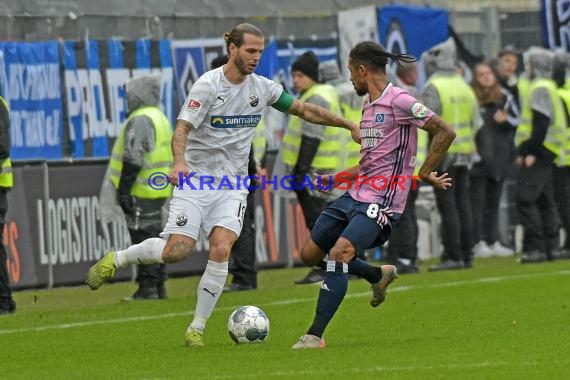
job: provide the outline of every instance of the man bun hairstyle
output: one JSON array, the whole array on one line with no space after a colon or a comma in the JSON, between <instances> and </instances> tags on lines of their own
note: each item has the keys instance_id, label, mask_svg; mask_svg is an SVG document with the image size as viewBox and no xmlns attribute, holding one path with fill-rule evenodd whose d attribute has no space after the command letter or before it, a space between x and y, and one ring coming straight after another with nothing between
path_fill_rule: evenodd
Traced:
<instances>
[{"instance_id":1,"label":"man bun hairstyle","mask_svg":"<svg viewBox=\"0 0 570 380\"><path fill-rule=\"evenodd\" d=\"M237 25L229 32L224 33L224 39L226 44L227 51L229 55L229 46L232 42L238 49L243 43L244 37L243 39L244 34L251 34L262 38L264 37L263 33L259 28L252 24L246 23L242 23Z\"/></svg>"}]
</instances>

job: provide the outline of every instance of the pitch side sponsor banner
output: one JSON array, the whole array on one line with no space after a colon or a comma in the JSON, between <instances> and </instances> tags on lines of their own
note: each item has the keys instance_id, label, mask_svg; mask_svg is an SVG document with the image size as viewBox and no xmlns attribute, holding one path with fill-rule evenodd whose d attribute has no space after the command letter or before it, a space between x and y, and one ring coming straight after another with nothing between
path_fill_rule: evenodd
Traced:
<instances>
[{"instance_id":1,"label":"pitch side sponsor banner","mask_svg":"<svg viewBox=\"0 0 570 380\"><path fill-rule=\"evenodd\" d=\"M104 161L85 161L72 164L65 163L50 163L48 168L49 198L46 205L44 198L44 169L41 162L15 166L15 187L9 194L9 207L3 240L7 249L9 273L14 289L47 286L49 277L49 265L52 261L54 285L70 285L83 283L87 269L110 250L124 249L130 245L130 239L126 225L118 222L104 223L100 220L98 195L107 165ZM295 199L286 199L266 190L258 190L256 194L255 219L256 228L255 247L258 267L286 266L298 261L298 254L308 235L300 208ZM195 252L185 261L167 266L168 273L175 275L203 273L208 257L209 245L207 239L201 234L197 242ZM116 280L126 280L132 277L131 267L117 271Z\"/></svg>"}]
</instances>

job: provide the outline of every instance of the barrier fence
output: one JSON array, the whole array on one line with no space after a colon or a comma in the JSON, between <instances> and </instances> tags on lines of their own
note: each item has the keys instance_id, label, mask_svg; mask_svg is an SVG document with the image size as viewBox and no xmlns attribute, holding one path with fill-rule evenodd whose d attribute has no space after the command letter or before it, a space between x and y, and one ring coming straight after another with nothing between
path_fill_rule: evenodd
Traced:
<instances>
[{"instance_id":1,"label":"barrier fence","mask_svg":"<svg viewBox=\"0 0 570 380\"><path fill-rule=\"evenodd\" d=\"M102 223L99 216L99 192L107 164L107 160L92 160L74 163L42 161L14 164L14 189L7 194L9 207L3 237L8 256L8 269L14 289L60 285L69 285L81 283L88 268L110 249L124 249L131 243L126 225L118 222ZM256 225L256 260L259 268L291 266L298 261L298 253L308 234L301 211L292 191L290 197L279 192L256 191L255 221ZM201 273L206 264L209 245L204 237L200 236L194 254L182 263L168 265L168 272L173 275L194 274ZM127 268L118 271L116 278L120 280L132 279L133 271Z\"/></svg>"}]
</instances>

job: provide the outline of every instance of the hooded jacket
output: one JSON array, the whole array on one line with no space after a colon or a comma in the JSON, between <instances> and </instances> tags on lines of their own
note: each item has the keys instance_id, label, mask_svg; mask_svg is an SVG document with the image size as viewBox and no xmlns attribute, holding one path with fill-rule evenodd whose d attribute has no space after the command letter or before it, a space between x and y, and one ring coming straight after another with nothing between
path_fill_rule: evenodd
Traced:
<instances>
[{"instance_id":1,"label":"hooded jacket","mask_svg":"<svg viewBox=\"0 0 570 380\"><path fill-rule=\"evenodd\" d=\"M127 224L130 229L144 229L149 226L155 226L159 224L162 228L162 207L167 199L143 199L135 197L130 197L129 193L140 170L144 164L145 154L155 149L155 128L151 119L143 114L129 119L125 126L124 137L123 169L121 173L119 188L115 189L111 181L110 167L108 168L100 194L101 214L104 221L115 220L125 215ZM125 86L127 109L129 115L136 110L145 106L152 106L159 107L160 101L161 79L158 75L148 75L129 80ZM123 204L123 211L118 203L124 202L130 198L132 210L126 212Z\"/></svg>"}]
</instances>

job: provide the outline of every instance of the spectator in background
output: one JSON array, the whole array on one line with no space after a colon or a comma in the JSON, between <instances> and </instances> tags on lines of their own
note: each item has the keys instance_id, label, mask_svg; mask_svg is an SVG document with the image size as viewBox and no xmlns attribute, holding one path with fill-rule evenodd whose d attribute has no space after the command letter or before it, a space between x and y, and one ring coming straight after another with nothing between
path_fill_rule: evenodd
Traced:
<instances>
[{"instance_id":1,"label":"spectator in background","mask_svg":"<svg viewBox=\"0 0 570 380\"><path fill-rule=\"evenodd\" d=\"M291 116L282 141L282 159L288 170L296 179L296 184L300 185L307 176L315 172L321 174L329 173L339 168L342 160L342 153L341 138L343 131L337 128L320 126L296 116ZM291 75L294 88L300 94L299 99L305 102L318 105L335 114L341 115L338 95L331 85L319 83L319 62L317 56L311 51L306 51L291 65ZM307 228L311 231L317 218L330 201L304 187L295 186L295 192L304 217ZM296 284L307 284L322 281L324 277L324 272L320 267L315 267L302 279L295 281Z\"/></svg>"},{"instance_id":2,"label":"spectator in background","mask_svg":"<svg viewBox=\"0 0 570 380\"><path fill-rule=\"evenodd\" d=\"M113 148L108 170L101 191L101 211L105 220L120 218L121 209L125 216L132 244L137 244L149 238L157 237L162 230L162 208L171 194L171 186L166 186L163 190L149 186L149 177L156 172L168 173L172 164L172 156L170 145L172 134L172 127L167 117L160 108L161 78L155 74L131 79L125 84L128 118ZM136 300L163 299L167 297L165 283L167 276L165 263L146 264L140 263L137 266L137 278L138 288L132 296L123 300Z\"/></svg>"},{"instance_id":3,"label":"spectator in background","mask_svg":"<svg viewBox=\"0 0 570 380\"><path fill-rule=\"evenodd\" d=\"M399 87L409 92L413 96L419 96L419 92L416 85L418 78L418 68L416 62L402 62L400 66L396 66L395 75L392 80L395 86Z\"/></svg>"},{"instance_id":4,"label":"spectator in background","mask_svg":"<svg viewBox=\"0 0 570 380\"><path fill-rule=\"evenodd\" d=\"M566 135L564 147L561 149L566 153L556 158L556 164L553 175L554 183L554 191L555 201L562 225L565 231L565 240L563 249L559 251L554 251L553 259L566 259L570 258L570 154L570 138L568 129L570 117L569 113L570 109L570 90L565 86L566 82L566 73L570 64L570 58L567 52L563 50L558 50L554 56L553 78L558 87L557 91L562 101L566 123Z\"/></svg>"},{"instance_id":5,"label":"spectator in background","mask_svg":"<svg viewBox=\"0 0 570 380\"><path fill-rule=\"evenodd\" d=\"M531 123L528 130L517 131L519 144L517 149L519 169L517 179L517 207L524 234L521 263L535 263L551 259L558 255L559 239L559 222L553 192L553 176L554 162L562 154L566 141L566 118L561 100L558 94L556 83L552 80L553 68L553 52L534 46L526 54L527 59L525 63L530 83L528 102L522 112L528 114ZM526 140L522 137L523 133L530 137Z\"/></svg>"},{"instance_id":6,"label":"spectator in background","mask_svg":"<svg viewBox=\"0 0 570 380\"><path fill-rule=\"evenodd\" d=\"M452 187L447 191L435 189L436 202L442 219L441 234L444 251L441 258L441 263L429 267L429 271L451 270L472 267L472 251L473 247L471 206L469 198L469 171L475 152L475 133L481 123L477 101L472 89L456 71L456 61L457 57L455 44L451 38L439 44L423 54L427 69L432 73L422 92L422 99L425 105L435 113L440 115L443 120L452 126L457 136L450 147L445 158L438 167L437 172L448 172L452 180Z\"/></svg>"},{"instance_id":7,"label":"spectator in background","mask_svg":"<svg viewBox=\"0 0 570 380\"><path fill-rule=\"evenodd\" d=\"M7 196L7 192L13 187L13 176L10 155L10 118L8 105L4 99L0 96L0 234L4 232L5 219L8 207ZM7 252L1 240L0 242L0 315L14 313L16 309L16 304L12 297L8 268L7 267Z\"/></svg>"},{"instance_id":8,"label":"spectator in background","mask_svg":"<svg viewBox=\"0 0 570 380\"><path fill-rule=\"evenodd\" d=\"M415 204L419 193L419 188L411 187L409 191L404 211L392 231L387 251L388 260L396 266L399 274L415 273L419 272L419 267L417 243L419 236L419 229L417 221L416 208ZM401 88L406 91L415 98L419 97L419 92L416 86L418 75L417 62L401 62L396 68L395 75L392 80L394 85ZM424 133L419 133L418 137L416 159L416 166L413 175L418 175L419 169L425 160L427 152L427 145L428 135ZM420 181L416 181L417 186L421 185Z\"/></svg>"},{"instance_id":9,"label":"spectator in background","mask_svg":"<svg viewBox=\"0 0 570 380\"><path fill-rule=\"evenodd\" d=\"M511 93L500 85L490 64L485 62L475 64L473 87L479 106L483 123L482 128L477 131L475 139L479 160L474 164L470 174L470 192L473 215L473 229L474 241L477 241L474 251L476 257L505 256L513 255L514 251L505 247L500 243L498 222L499 216L499 204L506 175L514 161L515 155L514 137L520 114L517 104Z\"/></svg>"},{"instance_id":10,"label":"spectator in background","mask_svg":"<svg viewBox=\"0 0 570 380\"><path fill-rule=\"evenodd\" d=\"M363 103L363 97L357 95L351 82L343 78L336 60L329 60L319 64L319 80L323 83L329 84L335 88L339 98L341 111L344 117L356 123L360 123ZM343 147L342 151L343 155L341 161L340 168L349 168L359 164L360 158L360 144L353 141L349 133L345 131L342 141Z\"/></svg>"},{"instance_id":11,"label":"spectator in background","mask_svg":"<svg viewBox=\"0 0 570 380\"><path fill-rule=\"evenodd\" d=\"M230 285L224 288L224 292L255 290L257 287L257 270L255 266L255 260L256 256L255 247L255 234L256 234L254 221L255 217L255 189L249 191L247 198L241 234L234 244L231 251L228 272L233 275ZM257 141L255 136L248 159L248 176L256 176L257 170L256 162L254 158L254 145ZM210 69L215 69L222 66L228 62L228 55L221 55L212 60ZM256 130L256 137L258 134L257 129L262 128L259 124Z\"/></svg>"},{"instance_id":12,"label":"spectator in background","mask_svg":"<svg viewBox=\"0 0 570 380\"><path fill-rule=\"evenodd\" d=\"M520 104L517 73L519 58L519 52L514 46L510 45L504 48L499 52L496 70L498 78L497 78L501 86L511 94L519 109L521 108Z\"/></svg>"}]
</instances>

